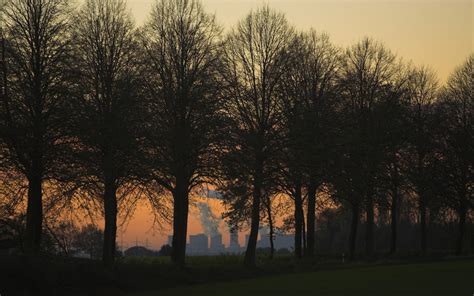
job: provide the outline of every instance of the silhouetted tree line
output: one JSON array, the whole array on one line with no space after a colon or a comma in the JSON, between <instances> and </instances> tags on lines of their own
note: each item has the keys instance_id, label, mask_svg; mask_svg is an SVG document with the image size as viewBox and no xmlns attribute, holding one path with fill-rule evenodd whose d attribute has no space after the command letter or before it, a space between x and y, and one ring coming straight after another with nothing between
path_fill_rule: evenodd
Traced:
<instances>
[{"instance_id":1,"label":"silhouetted tree line","mask_svg":"<svg viewBox=\"0 0 474 296\"><path fill-rule=\"evenodd\" d=\"M276 217L284 217L295 236L295 255L312 257L320 250L335 248L348 251L350 260L354 258L358 245L364 246L369 259L386 241L391 254L407 243L405 233L413 233L422 255L428 251L431 237L456 224L456 255L464 252L473 215L474 107L474 54L450 76L445 86L440 86L433 70L404 62L380 42L366 38L347 48L334 46L327 35L315 31L299 32L288 23L284 15L265 6L252 12L224 35L213 15L206 13L198 0L157 0L145 24L137 29L124 0L88 0L78 9L66 0L7 0L1 6L0 113L0 217L2 225L23 223L22 247L28 255L40 252L44 230L66 211L100 212L105 220L101 258L107 266L114 263L118 215L132 215L138 199L149 199L159 219L167 219L169 211L167 196L171 196L173 226L172 261L184 266L190 196L205 184L214 186L222 193L227 209L225 216L235 227L248 223L250 232L245 258L245 265L255 266L258 231L263 220L270 228L270 241L274 238ZM67 231L67 224L57 224L62 232Z\"/></svg>"}]
</instances>

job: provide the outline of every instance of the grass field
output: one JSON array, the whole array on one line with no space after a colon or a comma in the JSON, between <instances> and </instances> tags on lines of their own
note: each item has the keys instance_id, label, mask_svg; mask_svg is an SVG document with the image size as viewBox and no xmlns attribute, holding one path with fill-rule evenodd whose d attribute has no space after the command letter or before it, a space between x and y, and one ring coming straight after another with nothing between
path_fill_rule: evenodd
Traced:
<instances>
[{"instance_id":1,"label":"grass field","mask_svg":"<svg viewBox=\"0 0 474 296\"><path fill-rule=\"evenodd\" d=\"M469 296L474 295L474 261L460 261L436 263L379 266L322 271L261 278L256 279L214 284L206 284L163 290L156 293L151 292L138 294L132 296L149 296L158 295L162 296L195 295L223 295L227 296L240 295L246 296L257 295L286 295L357 296L361 295L400 296L411 295L421 296L426 295L432 296L436 295L451 296Z\"/></svg>"},{"instance_id":2,"label":"grass field","mask_svg":"<svg viewBox=\"0 0 474 296\"><path fill-rule=\"evenodd\" d=\"M276 257L272 261L264 257L259 258L258 269L248 269L243 266L241 256L189 257L185 269L176 268L168 258L157 257L137 258L123 258L111 269L105 268L100 261L73 258L44 256L33 257L15 256L4 256L0 255L0 296L72 295L77 296L137 296L222 295L226 296L239 295L245 296L258 295L314 295L329 296L342 295L346 296L359 295L396 296L413 295L474 296L474 257L457 258L451 257L415 258L388 258L370 262L362 261L343 263L339 260L316 258L312 260L297 260L291 256Z\"/></svg>"}]
</instances>

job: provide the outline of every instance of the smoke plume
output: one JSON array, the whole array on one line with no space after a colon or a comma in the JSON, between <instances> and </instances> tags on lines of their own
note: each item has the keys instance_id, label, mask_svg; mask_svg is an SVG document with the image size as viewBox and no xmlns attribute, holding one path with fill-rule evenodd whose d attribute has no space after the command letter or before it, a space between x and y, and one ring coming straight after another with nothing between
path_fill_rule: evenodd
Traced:
<instances>
[{"instance_id":1,"label":"smoke plume","mask_svg":"<svg viewBox=\"0 0 474 296\"><path fill-rule=\"evenodd\" d=\"M219 234L218 228L221 220L220 218L215 216L208 204L203 202L200 202L196 204L199 209L199 215L202 227L203 227L204 233L212 237L218 234Z\"/></svg>"}]
</instances>

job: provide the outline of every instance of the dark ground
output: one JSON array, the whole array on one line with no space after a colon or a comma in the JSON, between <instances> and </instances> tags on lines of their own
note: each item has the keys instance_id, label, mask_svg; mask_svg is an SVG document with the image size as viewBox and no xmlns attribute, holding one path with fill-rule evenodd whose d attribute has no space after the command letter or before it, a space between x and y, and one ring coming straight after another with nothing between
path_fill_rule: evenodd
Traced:
<instances>
[{"instance_id":1,"label":"dark ground","mask_svg":"<svg viewBox=\"0 0 474 296\"><path fill-rule=\"evenodd\" d=\"M382 259L372 262L342 263L340 259L331 258L298 261L291 257L278 257L273 260L261 259L257 269L249 270L242 266L241 257L231 256L205 257L188 257L188 267L183 271L171 265L167 257L133 258L121 259L112 270L105 269L99 261L45 256L34 258L8 255L0 255L0 296L59 295L196 295L211 295L218 286L230 293L225 295L259 295L270 293L267 295L287 295L294 290L287 290L295 285L299 296L318 291L318 295L473 295L474 291L474 258L466 257L462 259L449 257L409 258ZM430 281L434 283L433 289L428 289ZM391 294L386 291L396 292Z\"/></svg>"},{"instance_id":2,"label":"dark ground","mask_svg":"<svg viewBox=\"0 0 474 296\"><path fill-rule=\"evenodd\" d=\"M456 261L454 262L445 262L367 267L333 270L267 277L249 280L226 283L197 285L197 286L176 288L163 291L134 294L132 296L147 296L212 295L221 295L232 296L243 295L247 296L268 295L284 295L355 296L379 295L388 296L451 296L474 295L474 261Z\"/></svg>"}]
</instances>

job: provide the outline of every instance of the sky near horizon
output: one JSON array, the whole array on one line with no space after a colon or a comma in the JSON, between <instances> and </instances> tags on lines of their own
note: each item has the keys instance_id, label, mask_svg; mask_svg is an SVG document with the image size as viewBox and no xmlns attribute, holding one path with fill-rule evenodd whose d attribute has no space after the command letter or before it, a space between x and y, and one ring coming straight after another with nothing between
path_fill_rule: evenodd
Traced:
<instances>
[{"instance_id":1,"label":"sky near horizon","mask_svg":"<svg viewBox=\"0 0 474 296\"><path fill-rule=\"evenodd\" d=\"M335 44L341 46L348 46L356 42L365 36L372 37L382 42L406 61L411 61L416 65L425 65L431 67L438 75L441 82L445 82L448 77L457 66L463 63L469 54L474 52L474 1L470 0L265 0L202 0L205 10L216 15L217 21L226 29L230 28L247 15L250 10L258 8L265 4L286 14L288 21L299 30L305 30L312 28L319 31L328 33ZM155 0L128 0L128 4L138 25L145 23Z\"/></svg>"},{"instance_id":2,"label":"sky near horizon","mask_svg":"<svg viewBox=\"0 0 474 296\"><path fill-rule=\"evenodd\" d=\"M438 75L440 82L444 83L456 67L463 63L469 54L474 52L474 5L472 0L265 0L201 0L207 12L215 14L218 22L227 30L248 14L250 10L258 8L265 4L286 14L288 21L299 30L313 28L318 31L328 33L336 45L345 47L353 44L365 36L372 37L382 42L400 57L417 65L425 65L431 67ZM171 231L171 227L152 231L153 218L146 205L140 205L126 228L119 229L118 242L128 247L137 244L158 248L167 241L167 236ZM155 0L127 0L138 26L144 24ZM189 221L189 235L203 231L196 213L190 214ZM209 202L217 215L223 208L215 199ZM224 242L228 243L228 233L223 226ZM242 233L240 239L242 245L244 239Z\"/></svg>"}]
</instances>

